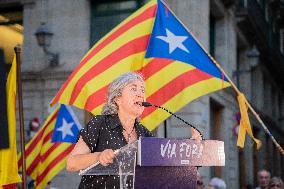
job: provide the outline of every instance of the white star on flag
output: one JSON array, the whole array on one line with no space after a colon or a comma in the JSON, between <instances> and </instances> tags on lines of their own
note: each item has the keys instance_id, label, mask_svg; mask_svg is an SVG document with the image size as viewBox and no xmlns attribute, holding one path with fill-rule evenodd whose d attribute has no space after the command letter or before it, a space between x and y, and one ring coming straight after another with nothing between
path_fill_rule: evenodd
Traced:
<instances>
[{"instance_id":1,"label":"white star on flag","mask_svg":"<svg viewBox=\"0 0 284 189\"><path fill-rule=\"evenodd\" d=\"M66 136L67 135L74 136L74 135L71 129L74 123L73 122L69 123L67 123L67 121L63 118L62 126L56 130L62 132L62 138L63 140Z\"/></svg>"},{"instance_id":2,"label":"white star on flag","mask_svg":"<svg viewBox=\"0 0 284 189\"><path fill-rule=\"evenodd\" d=\"M178 48L188 53L189 53L188 49L183 45L183 42L189 37L187 36L177 36L170 31L171 30L166 29L166 35L168 36L157 36L155 37L164 41L169 44L169 51L170 55L176 48Z\"/></svg>"}]
</instances>

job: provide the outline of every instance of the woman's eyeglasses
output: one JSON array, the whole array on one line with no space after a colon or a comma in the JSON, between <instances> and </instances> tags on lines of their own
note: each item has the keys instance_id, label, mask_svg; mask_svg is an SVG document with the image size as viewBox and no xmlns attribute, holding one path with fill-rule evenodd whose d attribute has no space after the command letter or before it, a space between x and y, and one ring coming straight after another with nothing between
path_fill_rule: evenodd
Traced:
<instances>
[{"instance_id":1,"label":"woman's eyeglasses","mask_svg":"<svg viewBox=\"0 0 284 189\"><path fill-rule=\"evenodd\" d=\"M281 185L279 184L271 184L271 187L279 187L280 189Z\"/></svg>"}]
</instances>

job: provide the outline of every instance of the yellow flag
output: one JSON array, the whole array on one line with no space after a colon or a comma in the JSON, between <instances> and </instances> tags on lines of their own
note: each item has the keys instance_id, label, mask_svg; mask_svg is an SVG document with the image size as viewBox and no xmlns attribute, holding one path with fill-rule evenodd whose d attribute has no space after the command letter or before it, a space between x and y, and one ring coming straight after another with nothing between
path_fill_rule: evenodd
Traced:
<instances>
[{"instance_id":1,"label":"yellow flag","mask_svg":"<svg viewBox=\"0 0 284 189\"><path fill-rule=\"evenodd\" d=\"M18 173L17 157L16 142L16 57L14 56L11 69L9 73L6 85L7 107L9 134L9 148L7 149L0 150L0 186L21 182L21 179Z\"/></svg>"},{"instance_id":2,"label":"yellow flag","mask_svg":"<svg viewBox=\"0 0 284 189\"><path fill-rule=\"evenodd\" d=\"M241 94L238 94L238 100L240 108L241 118L240 123L240 127L238 135L237 146L241 147L242 148L244 147L245 137L247 132L252 139L253 139L257 146L257 149L259 149L261 145L261 141L255 138L252 131L248 115L247 110L248 110L248 106L247 106L245 97L243 93L239 93Z\"/></svg>"}]
</instances>

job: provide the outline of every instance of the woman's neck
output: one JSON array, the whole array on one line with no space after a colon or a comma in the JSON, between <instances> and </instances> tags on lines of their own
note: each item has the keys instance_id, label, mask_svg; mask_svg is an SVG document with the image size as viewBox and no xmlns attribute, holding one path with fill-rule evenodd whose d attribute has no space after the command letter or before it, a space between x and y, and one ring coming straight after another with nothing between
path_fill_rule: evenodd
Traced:
<instances>
[{"instance_id":1,"label":"woman's neck","mask_svg":"<svg viewBox=\"0 0 284 189\"><path fill-rule=\"evenodd\" d=\"M134 116L130 116L126 114L124 114L120 112L118 112L118 116L124 129L127 130L132 130L134 125L135 121L136 118Z\"/></svg>"}]
</instances>

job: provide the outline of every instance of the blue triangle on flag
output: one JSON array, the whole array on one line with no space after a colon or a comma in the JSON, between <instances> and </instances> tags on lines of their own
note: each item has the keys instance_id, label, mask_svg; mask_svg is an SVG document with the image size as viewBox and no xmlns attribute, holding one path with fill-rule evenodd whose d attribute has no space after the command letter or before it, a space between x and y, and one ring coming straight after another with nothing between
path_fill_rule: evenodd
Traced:
<instances>
[{"instance_id":1,"label":"blue triangle on flag","mask_svg":"<svg viewBox=\"0 0 284 189\"><path fill-rule=\"evenodd\" d=\"M200 70L213 76L218 78L227 80L216 66L214 62L211 60L207 54L199 44L184 26L161 1L158 1L158 7L154 24L146 52L145 58L164 58L179 61L193 66Z\"/></svg>"},{"instance_id":2,"label":"blue triangle on flag","mask_svg":"<svg viewBox=\"0 0 284 189\"><path fill-rule=\"evenodd\" d=\"M52 137L52 142L59 142L76 143L78 134L80 129L81 129L81 126L74 113L71 108L67 106L62 104L58 112L57 118L54 129Z\"/></svg>"}]
</instances>

